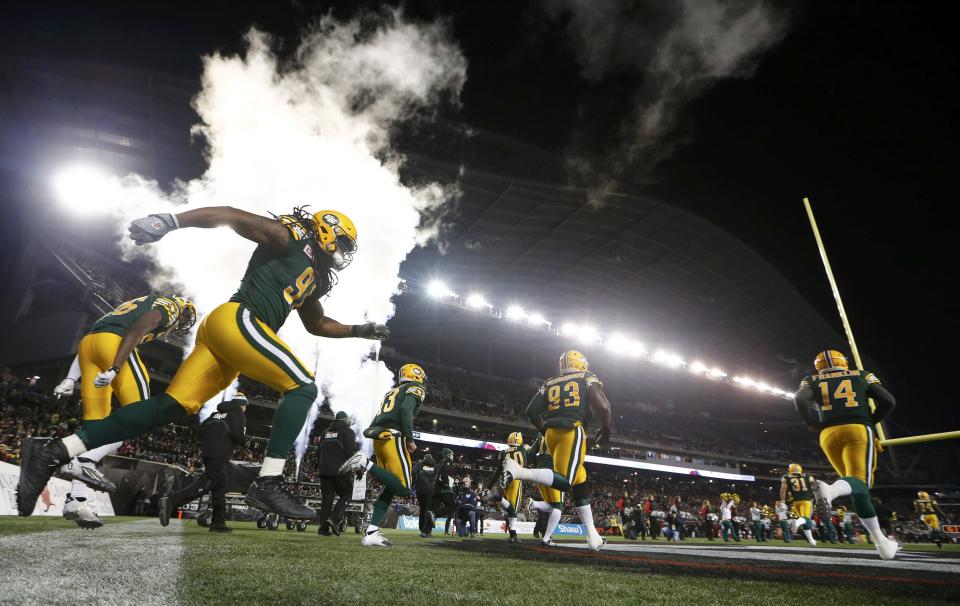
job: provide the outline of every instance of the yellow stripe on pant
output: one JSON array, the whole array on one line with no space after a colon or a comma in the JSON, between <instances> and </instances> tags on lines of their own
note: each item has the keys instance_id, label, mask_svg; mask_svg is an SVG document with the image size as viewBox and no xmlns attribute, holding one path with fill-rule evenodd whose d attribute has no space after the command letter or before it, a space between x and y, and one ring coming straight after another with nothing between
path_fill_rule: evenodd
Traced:
<instances>
[{"instance_id":1,"label":"yellow stripe on pant","mask_svg":"<svg viewBox=\"0 0 960 606\"><path fill-rule=\"evenodd\" d=\"M388 431L382 431L373 443L377 464L388 471L402 482L405 488L412 489L412 463L409 452L406 447L406 439L401 435Z\"/></svg>"},{"instance_id":2,"label":"yellow stripe on pant","mask_svg":"<svg viewBox=\"0 0 960 606\"><path fill-rule=\"evenodd\" d=\"M840 477L854 476L866 483L868 487L872 487L876 465L876 447L872 428L862 424L844 424L824 428L820 434L820 445L827 458Z\"/></svg>"},{"instance_id":3,"label":"yellow stripe on pant","mask_svg":"<svg viewBox=\"0 0 960 606\"><path fill-rule=\"evenodd\" d=\"M584 465L587 439L583 427L578 423L574 428L547 428L544 435L548 450L553 457L554 471L567 479L572 487L586 481L587 475Z\"/></svg>"},{"instance_id":4,"label":"yellow stripe on pant","mask_svg":"<svg viewBox=\"0 0 960 606\"><path fill-rule=\"evenodd\" d=\"M228 302L217 307L201 321L193 350L180 366L166 392L174 398L191 414L196 413L205 402L229 385L240 373L283 394L313 381L313 376L286 345L270 328L237 302Z\"/></svg>"},{"instance_id":5,"label":"yellow stripe on pant","mask_svg":"<svg viewBox=\"0 0 960 606\"><path fill-rule=\"evenodd\" d=\"M113 364L122 339L120 335L109 333L95 333L84 336L78 347L78 360L81 371L81 395L83 420L100 420L107 417L111 410L111 396L115 393L121 406L149 398L149 374L134 350L130 360L121 366L113 382L108 386L99 388L94 385L94 381L99 373L108 370ZM135 362L137 367L132 367Z\"/></svg>"}]
</instances>

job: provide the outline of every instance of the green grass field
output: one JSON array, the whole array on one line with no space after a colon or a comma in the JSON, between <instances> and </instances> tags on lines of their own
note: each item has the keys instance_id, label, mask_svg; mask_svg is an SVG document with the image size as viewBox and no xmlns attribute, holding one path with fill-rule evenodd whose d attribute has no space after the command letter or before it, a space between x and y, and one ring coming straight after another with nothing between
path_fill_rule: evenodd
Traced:
<instances>
[{"instance_id":1,"label":"green grass field","mask_svg":"<svg viewBox=\"0 0 960 606\"><path fill-rule=\"evenodd\" d=\"M413 532L385 531L394 544L391 549L363 548L352 530L340 537L318 537L314 525L305 532L260 530L250 523L232 523L236 530L230 535L212 534L192 521L163 530L153 521L110 517L104 529L83 532L64 520L0 518L0 550L29 549L36 538L70 543L56 553L66 561L94 549L103 566L111 566L111 548L98 549L99 533L116 535L116 540L132 549L133 556L117 554L128 566L143 550L144 562L149 562L151 546L159 540L176 542L181 561L176 572L166 571L172 597L181 604L231 603L236 604L358 603L398 602L405 604L485 603L632 604L642 602L660 604L947 604L960 599L960 574L935 575L836 565L794 567L771 548L769 562L742 563L735 559L694 558L645 552L641 555L623 555L611 550L596 554L570 549L544 549L532 538L519 545L509 545L504 535L472 539L440 537L424 541ZM960 547L952 545L939 552L931 545L910 545L906 551L944 560L960 557ZM737 548L699 540L696 545L717 550ZM844 545L855 557L857 549L872 553L872 547ZM18 603L17 597L0 592L1 603ZM659 540L657 550L669 546Z\"/></svg>"}]
</instances>

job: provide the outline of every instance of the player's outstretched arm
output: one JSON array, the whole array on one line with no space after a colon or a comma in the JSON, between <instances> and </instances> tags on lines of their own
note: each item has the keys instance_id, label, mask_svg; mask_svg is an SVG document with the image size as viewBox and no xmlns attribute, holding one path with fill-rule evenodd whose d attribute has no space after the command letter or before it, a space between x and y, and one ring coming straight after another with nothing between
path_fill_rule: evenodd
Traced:
<instances>
[{"instance_id":1,"label":"player's outstretched arm","mask_svg":"<svg viewBox=\"0 0 960 606\"><path fill-rule=\"evenodd\" d=\"M874 424L878 424L882 421L894 410L896 403L894 396L884 387L879 383L870 383L867 388L867 395L874 399L875 408L872 419Z\"/></svg>"},{"instance_id":2,"label":"player's outstretched arm","mask_svg":"<svg viewBox=\"0 0 960 606\"><path fill-rule=\"evenodd\" d=\"M105 387L110 384L136 347L147 333L157 328L163 319L161 312L156 309L151 309L142 316L127 330L122 339L112 364L110 368L98 374L94 382L96 387Z\"/></svg>"},{"instance_id":3,"label":"player's outstretched arm","mask_svg":"<svg viewBox=\"0 0 960 606\"><path fill-rule=\"evenodd\" d=\"M356 325L345 325L325 315L322 304L318 298L306 300L298 310L298 313L304 326L308 332L314 335L329 338L347 338L352 337L376 340L384 340L389 338L390 331L384 324L368 323Z\"/></svg>"},{"instance_id":4,"label":"player's outstretched arm","mask_svg":"<svg viewBox=\"0 0 960 606\"><path fill-rule=\"evenodd\" d=\"M541 393L543 388L533 396L526 409L526 416L534 426L541 434L545 431L544 424L543 414L545 407L545 401Z\"/></svg>"},{"instance_id":5,"label":"player's outstretched arm","mask_svg":"<svg viewBox=\"0 0 960 606\"><path fill-rule=\"evenodd\" d=\"M174 229L190 227L203 228L230 227L239 235L247 239L270 247L281 252L286 245L289 237L287 229L276 220L226 206L200 208L177 214L154 214L132 221L128 229L129 235L138 246L155 242Z\"/></svg>"},{"instance_id":6,"label":"player's outstretched arm","mask_svg":"<svg viewBox=\"0 0 960 606\"><path fill-rule=\"evenodd\" d=\"M601 428L598 432L596 438L597 445L603 445L608 441L611 429L612 409L610 404L602 388L598 383L589 388L588 395L591 405L600 418L601 424Z\"/></svg>"},{"instance_id":7,"label":"player's outstretched arm","mask_svg":"<svg viewBox=\"0 0 960 606\"><path fill-rule=\"evenodd\" d=\"M780 495L780 502L786 502L787 482L785 478L781 480Z\"/></svg>"}]
</instances>

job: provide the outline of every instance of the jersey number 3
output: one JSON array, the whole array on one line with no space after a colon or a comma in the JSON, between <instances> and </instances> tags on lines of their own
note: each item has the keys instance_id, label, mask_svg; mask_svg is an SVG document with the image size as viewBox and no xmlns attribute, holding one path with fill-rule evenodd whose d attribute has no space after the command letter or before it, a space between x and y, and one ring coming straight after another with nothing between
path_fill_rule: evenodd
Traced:
<instances>
[{"instance_id":1,"label":"jersey number 3","mask_svg":"<svg viewBox=\"0 0 960 606\"><path fill-rule=\"evenodd\" d=\"M562 391L566 394L566 397L562 398L562 402L565 407L578 407L580 404L580 395L579 384L575 381L570 381L563 385ZM561 399L561 387L558 385L553 385L548 390L547 395L549 403L548 409L554 411L560 409Z\"/></svg>"}]
</instances>

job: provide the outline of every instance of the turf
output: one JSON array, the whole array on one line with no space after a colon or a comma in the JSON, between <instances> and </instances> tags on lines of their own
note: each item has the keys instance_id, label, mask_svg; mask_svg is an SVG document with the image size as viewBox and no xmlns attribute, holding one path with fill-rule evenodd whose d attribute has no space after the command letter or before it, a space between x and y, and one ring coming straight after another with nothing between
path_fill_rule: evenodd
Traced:
<instances>
[{"instance_id":1,"label":"turf","mask_svg":"<svg viewBox=\"0 0 960 606\"><path fill-rule=\"evenodd\" d=\"M815 567L798 568L795 574L783 574L783 565L772 556L769 569L732 560L650 555L634 556L605 552L594 554L568 549L543 549L531 538L518 545L509 545L501 534L490 538L464 539L445 537L423 540L414 532L385 531L395 546L389 549L363 548L352 530L340 537L318 537L314 525L305 532L259 530L251 523L232 523L236 531L229 535L212 534L192 521L183 524L183 563L178 578L170 579L182 604L209 604L402 603L471 603L525 604L531 601L564 604L796 604L949 604L960 599L960 578L915 576L897 570L901 582L871 580L872 569L846 570L857 574L832 575ZM0 535L71 528L71 523L56 519L30 518L0 518ZM960 546L950 546L930 558L960 557ZM908 545L906 550L928 552L936 546ZM107 525L122 524L131 519L107 518ZM869 549L868 545L843 545L844 550ZM731 547L714 541L716 550ZM771 542L766 547L781 547L783 542ZM145 540L133 532L130 540ZM708 546L707 541L684 541Z\"/></svg>"}]
</instances>

